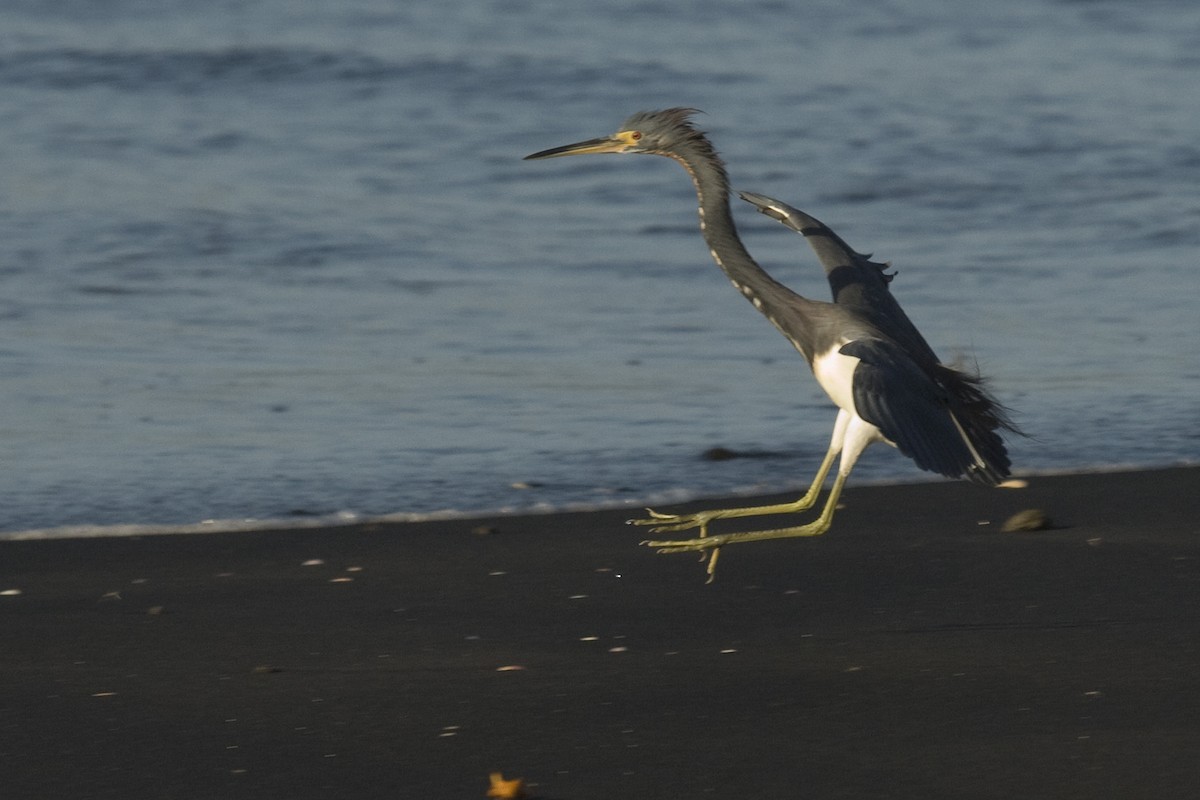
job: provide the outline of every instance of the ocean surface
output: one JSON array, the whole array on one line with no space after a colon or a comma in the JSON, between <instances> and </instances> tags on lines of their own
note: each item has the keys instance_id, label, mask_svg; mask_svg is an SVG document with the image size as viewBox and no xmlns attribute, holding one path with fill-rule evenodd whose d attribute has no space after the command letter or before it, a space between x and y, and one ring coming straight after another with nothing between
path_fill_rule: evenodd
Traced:
<instances>
[{"instance_id":1,"label":"ocean surface","mask_svg":"<svg viewBox=\"0 0 1200 800\"><path fill-rule=\"evenodd\" d=\"M634 110L690 105L725 157L735 187L776 196L824 220L858 249L895 264L894 292L942 358L979 366L1029 437L1010 442L1018 473L1200 462L1200 5L1190 0L1081 0L814 2L499 1L42 2L7 0L0 15L0 536L189 530L409 515L629 505L806 485L826 446L835 414L798 355L724 280L699 237L691 184L666 158L610 156L523 163L526 153L612 132ZM737 202L745 242L769 271L800 292L827 299L823 273L801 238ZM888 448L871 448L858 465L856 482L934 479ZM714 446L744 455L727 461L702 458Z\"/></svg>"}]
</instances>

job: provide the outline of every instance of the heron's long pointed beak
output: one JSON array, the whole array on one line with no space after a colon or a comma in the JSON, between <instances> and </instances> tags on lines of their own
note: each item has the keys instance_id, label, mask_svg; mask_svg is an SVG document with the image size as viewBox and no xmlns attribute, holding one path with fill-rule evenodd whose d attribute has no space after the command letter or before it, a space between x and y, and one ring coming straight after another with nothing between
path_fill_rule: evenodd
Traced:
<instances>
[{"instance_id":1,"label":"heron's long pointed beak","mask_svg":"<svg viewBox=\"0 0 1200 800\"><path fill-rule=\"evenodd\" d=\"M545 150L526 156L522 160L534 160L573 155L599 153L616 153L625 152L633 144L628 139L620 135L591 139Z\"/></svg>"}]
</instances>

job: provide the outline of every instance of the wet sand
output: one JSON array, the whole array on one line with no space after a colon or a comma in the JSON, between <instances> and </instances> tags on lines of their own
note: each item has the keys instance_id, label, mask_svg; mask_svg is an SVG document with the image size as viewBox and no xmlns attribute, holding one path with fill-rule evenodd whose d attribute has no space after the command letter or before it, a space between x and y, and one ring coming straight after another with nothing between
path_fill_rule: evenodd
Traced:
<instances>
[{"instance_id":1,"label":"wet sand","mask_svg":"<svg viewBox=\"0 0 1200 800\"><path fill-rule=\"evenodd\" d=\"M1200 467L1165 470L1030 478L1028 489L991 490L953 482L848 489L831 533L817 538L726 547L713 586L693 555L659 556L636 545L646 532L622 524L630 510L271 532L0 543L0 786L12 798L483 798L491 770L526 779L530 796L567 800L627 798L1150 798L1195 796L1200 782ZM1029 507L1045 510L1056 527L1028 533L1001 533L1003 520Z\"/></svg>"}]
</instances>

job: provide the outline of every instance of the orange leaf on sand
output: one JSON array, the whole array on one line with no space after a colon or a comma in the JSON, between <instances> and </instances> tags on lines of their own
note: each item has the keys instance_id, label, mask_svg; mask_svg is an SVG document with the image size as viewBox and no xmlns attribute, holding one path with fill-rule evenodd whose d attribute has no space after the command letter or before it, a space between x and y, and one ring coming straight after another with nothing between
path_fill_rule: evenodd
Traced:
<instances>
[{"instance_id":1,"label":"orange leaf on sand","mask_svg":"<svg viewBox=\"0 0 1200 800\"><path fill-rule=\"evenodd\" d=\"M487 797L497 800L518 800L525 797L523 779L504 780L502 773L494 772L489 775L491 785L487 793Z\"/></svg>"}]
</instances>

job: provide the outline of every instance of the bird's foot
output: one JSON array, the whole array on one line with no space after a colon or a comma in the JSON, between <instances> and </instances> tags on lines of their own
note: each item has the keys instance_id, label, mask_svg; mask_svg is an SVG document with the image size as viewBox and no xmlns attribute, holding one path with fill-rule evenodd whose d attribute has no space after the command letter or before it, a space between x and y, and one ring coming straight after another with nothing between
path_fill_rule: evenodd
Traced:
<instances>
[{"instance_id":1,"label":"bird's foot","mask_svg":"<svg viewBox=\"0 0 1200 800\"><path fill-rule=\"evenodd\" d=\"M661 513L647 507L648 518L627 520L627 524L638 526L652 526L649 533L668 533L699 528L699 537L707 537L707 524L722 515L721 510L712 510L678 515Z\"/></svg>"},{"instance_id":2,"label":"bird's foot","mask_svg":"<svg viewBox=\"0 0 1200 800\"><path fill-rule=\"evenodd\" d=\"M770 530L729 533L710 536L704 530L698 538L675 540L645 540L640 543L645 546L657 548L659 553L669 553L695 551L703 551L744 542L789 538L818 536L828 531L831 526L831 519L824 516L806 525Z\"/></svg>"},{"instance_id":3,"label":"bird's foot","mask_svg":"<svg viewBox=\"0 0 1200 800\"><path fill-rule=\"evenodd\" d=\"M721 548L727 545L745 542L789 538L818 536L828 531L831 526L831 518L824 516L806 525L770 530L741 532L708 536L706 528L706 520L699 537L679 540L642 540L641 545L656 548L659 554L665 554L687 552L700 552L703 561L705 551L709 551L707 568L708 584L714 580L716 564Z\"/></svg>"},{"instance_id":4,"label":"bird's foot","mask_svg":"<svg viewBox=\"0 0 1200 800\"><path fill-rule=\"evenodd\" d=\"M814 505L819 495L820 482L824 476L822 471L817 481L803 497L793 502L760 506L717 509L711 509L683 514L666 514L647 508L647 518L627 520L627 524L638 526L650 526L650 533L673 533L697 528L702 538L707 536L707 526L712 520L772 515L789 514L809 509Z\"/></svg>"},{"instance_id":5,"label":"bird's foot","mask_svg":"<svg viewBox=\"0 0 1200 800\"><path fill-rule=\"evenodd\" d=\"M703 535L696 538L680 540L643 540L640 545L656 548L658 553L699 552L718 548L734 541L737 534L722 534L714 536Z\"/></svg>"},{"instance_id":6,"label":"bird's foot","mask_svg":"<svg viewBox=\"0 0 1200 800\"><path fill-rule=\"evenodd\" d=\"M679 515L665 514L646 508L649 518L627 520L627 524L638 526L652 526L650 533L668 533L699 528L699 537L688 542L709 542L707 530L708 523L721 515L721 511L705 511ZM686 548L701 551L701 561L705 559L704 550L711 549L706 570L707 578L706 583L712 583L715 578L715 570L720 551L719 545L708 545L703 547ZM651 545L650 541L642 541L641 545ZM659 553L672 551L665 549L660 549Z\"/></svg>"}]
</instances>

